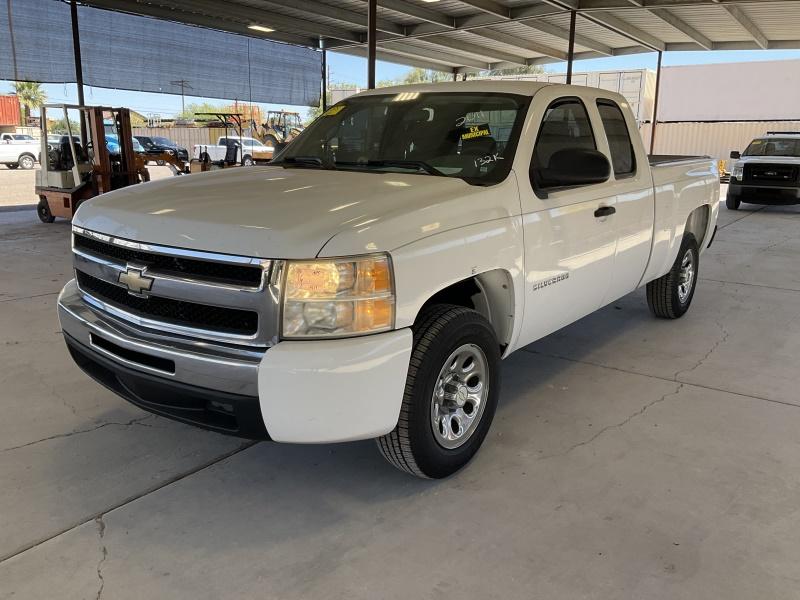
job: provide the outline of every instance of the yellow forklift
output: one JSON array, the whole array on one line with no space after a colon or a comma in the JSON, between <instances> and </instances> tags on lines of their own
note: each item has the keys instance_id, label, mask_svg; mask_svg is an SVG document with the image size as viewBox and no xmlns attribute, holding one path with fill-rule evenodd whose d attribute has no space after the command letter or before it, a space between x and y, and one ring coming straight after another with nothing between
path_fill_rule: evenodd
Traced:
<instances>
[{"instance_id":1,"label":"yellow forklift","mask_svg":"<svg viewBox=\"0 0 800 600\"><path fill-rule=\"evenodd\" d=\"M41 110L41 170L37 172L35 192L39 198L37 212L41 222L52 223L57 217L71 219L82 202L103 193L149 180L144 158L134 152L129 108L62 105L44 105ZM61 109L69 134L60 136L59 140L48 142L48 126L47 113L48 109ZM68 114L69 109L78 111L80 119L86 124L86 140L71 130ZM106 139L109 131L113 132L113 138ZM110 117L108 123L103 123L106 117Z\"/></svg>"}]
</instances>

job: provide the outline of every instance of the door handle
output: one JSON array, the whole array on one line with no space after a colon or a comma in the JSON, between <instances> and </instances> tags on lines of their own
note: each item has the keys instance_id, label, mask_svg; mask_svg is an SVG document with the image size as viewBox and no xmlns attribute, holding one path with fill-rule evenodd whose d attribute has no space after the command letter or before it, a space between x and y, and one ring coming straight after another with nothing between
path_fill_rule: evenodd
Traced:
<instances>
[{"instance_id":1,"label":"door handle","mask_svg":"<svg viewBox=\"0 0 800 600\"><path fill-rule=\"evenodd\" d=\"M609 216L615 214L616 210L614 206L602 206L594 211L594 215L596 218L600 218Z\"/></svg>"}]
</instances>

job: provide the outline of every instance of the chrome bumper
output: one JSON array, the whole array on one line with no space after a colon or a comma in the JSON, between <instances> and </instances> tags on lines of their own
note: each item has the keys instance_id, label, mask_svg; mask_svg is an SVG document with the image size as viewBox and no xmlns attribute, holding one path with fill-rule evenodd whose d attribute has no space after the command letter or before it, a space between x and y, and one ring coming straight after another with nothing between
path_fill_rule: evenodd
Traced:
<instances>
[{"instance_id":1,"label":"chrome bumper","mask_svg":"<svg viewBox=\"0 0 800 600\"><path fill-rule=\"evenodd\" d=\"M180 336L134 328L122 321L96 311L85 300L73 279L63 289L58 299L58 314L63 332L82 345L111 361L126 368L177 383L205 389L246 396L258 397L258 367L267 349L236 347L195 340Z\"/></svg>"}]
</instances>

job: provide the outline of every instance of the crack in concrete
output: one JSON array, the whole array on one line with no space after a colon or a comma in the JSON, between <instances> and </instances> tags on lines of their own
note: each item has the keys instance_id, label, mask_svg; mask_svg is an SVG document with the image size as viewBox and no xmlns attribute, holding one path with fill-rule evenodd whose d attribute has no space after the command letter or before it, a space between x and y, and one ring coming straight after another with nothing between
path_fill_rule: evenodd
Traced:
<instances>
[{"instance_id":1,"label":"crack in concrete","mask_svg":"<svg viewBox=\"0 0 800 600\"><path fill-rule=\"evenodd\" d=\"M43 297L57 295L60 293L60 290L55 292L45 293L33 295L21 297L0 298L0 303L20 301L21 300L28 300Z\"/></svg>"},{"instance_id":2,"label":"crack in concrete","mask_svg":"<svg viewBox=\"0 0 800 600\"><path fill-rule=\"evenodd\" d=\"M698 368L729 338L730 334L721 322L717 320L714 321L723 334L721 338L717 340L706 354L692 367L677 371L673 376L673 381L679 381L679 376L693 372Z\"/></svg>"},{"instance_id":3,"label":"crack in concrete","mask_svg":"<svg viewBox=\"0 0 800 600\"><path fill-rule=\"evenodd\" d=\"M582 447L592 444L596 440L608 431L612 429L621 429L631 421L636 418L642 415L650 408L655 405L665 401L669 397L678 395L684 386L683 382L678 385L674 390L663 395L659 398L651 402L646 404L620 422L606 426L589 438L580 442L573 444L564 451L539 457L537 460L543 460L567 455L576 449Z\"/></svg>"},{"instance_id":4,"label":"crack in concrete","mask_svg":"<svg viewBox=\"0 0 800 600\"><path fill-rule=\"evenodd\" d=\"M0 449L0 453L16 450L51 440L65 438L98 430L108 426L114 425L124 427L136 426L151 427L153 426L142 422L155 417L154 415L147 415L147 416L135 419L125 422L105 422L93 427L61 434L50 436L23 444L6 448Z\"/></svg>"},{"instance_id":5,"label":"crack in concrete","mask_svg":"<svg viewBox=\"0 0 800 600\"><path fill-rule=\"evenodd\" d=\"M96 595L96 600L100 600L105 585L105 581L102 572L103 563L106 561L108 553L105 543L103 542L105 533L106 526L104 520L104 515L102 514L95 518L95 523L97 524L98 532L98 536L100 541L101 553L101 557L97 565L96 570L99 582L99 588Z\"/></svg>"}]
</instances>

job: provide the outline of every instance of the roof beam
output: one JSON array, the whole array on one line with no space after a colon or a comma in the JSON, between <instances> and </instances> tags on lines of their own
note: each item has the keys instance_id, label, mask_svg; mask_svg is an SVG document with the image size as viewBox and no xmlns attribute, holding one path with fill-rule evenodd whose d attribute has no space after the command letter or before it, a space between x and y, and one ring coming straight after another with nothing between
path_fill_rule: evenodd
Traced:
<instances>
[{"instance_id":1,"label":"roof beam","mask_svg":"<svg viewBox=\"0 0 800 600\"><path fill-rule=\"evenodd\" d=\"M392 53L439 62L452 66L466 66L484 70L488 68L488 61L480 61L482 60L467 57L461 54L456 54L413 45L405 42L398 41L396 42L386 42L378 47L383 48Z\"/></svg>"},{"instance_id":2,"label":"roof beam","mask_svg":"<svg viewBox=\"0 0 800 600\"><path fill-rule=\"evenodd\" d=\"M510 18L510 9L507 7L500 4L494 0L460 0L460 2L484 12L506 18Z\"/></svg>"},{"instance_id":3,"label":"roof beam","mask_svg":"<svg viewBox=\"0 0 800 600\"><path fill-rule=\"evenodd\" d=\"M587 13L580 13L583 17L619 34L635 41L653 50L664 51L666 46L664 42L621 19L613 15L600 12L596 13Z\"/></svg>"},{"instance_id":4,"label":"roof beam","mask_svg":"<svg viewBox=\"0 0 800 600\"><path fill-rule=\"evenodd\" d=\"M365 28L367 23L367 15L358 12L309 0L304 0L302 5L304 10L309 16L316 15L329 18L362 28ZM377 30L394 35L404 35L405 33L403 26L386 19L377 18ZM287 2L281 2L277 0L261 0L261 3L268 5L278 10L287 6Z\"/></svg>"},{"instance_id":5,"label":"roof beam","mask_svg":"<svg viewBox=\"0 0 800 600\"><path fill-rule=\"evenodd\" d=\"M563 51L529 40L489 28L472 29L470 33L476 35L517 48L521 48L560 60L567 60L567 53Z\"/></svg>"},{"instance_id":6,"label":"roof beam","mask_svg":"<svg viewBox=\"0 0 800 600\"><path fill-rule=\"evenodd\" d=\"M423 60L405 55L392 52L387 50L383 50L379 47L377 51L377 56L378 60L420 68L444 72L454 72L455 68L448 64L441 64L427 60ZM331 51L333 52L355 56L366 57L367 51L366 46L351 46ZM330 84L329 87L335 88L335 84Z\"/></svg>"},{"instance_id":7,"label":"roof beam","mask_svg":"<svg viewBox=\"0 0 800 600\"><path fill-rule=\"evenodd\" d=\"M425 38L425 41L438 45L462 52L466 52L473 55L481 57L489 57L501 61L512 63L518 65L527 65L526 58L510 53L485 47L458 39L451 38L444 35L433 35Z\"/></svg>"},{"instance_id":8,"label":"roof beam","mask_svg":"<svg viewBox=\"0 0 800 600\"><path fill-rule=\"evenodd\" d=\"M536 30L561 39L569 40L569 30L560 27L541 20L526 20L519 23ZM608 46L581 34L575 33L575 41L577 45L594 51L607 56L613 55L613 50Z\"/></svg>"},{"instance_id":9,"label":"roof beam","mask_svg":"<svg viewBox=\"0 0 800 600\"><path fill-rule=\"evenodd\" d=\"M745 13L737 6L726 4L723 5L725 9L753 39L757 43L760 48L765 49L769 48L769 42L767 38Z\"/></svg>"},{"instance_id":10,"label":"roof beam","mask_svg":"<svg viewBox=\"0 0 800 600\"><path fill-rule=\"evenodd\" d=\"M443 13L402 0L380 0L380 7L414 17L421 20L451 29L455 27L455 19L446 15Z\"/></svg>"},{"instance_id":11,"label":"roof beam","mask_svg":"<svg viewBox=\"0 0 800 600\"><path fill-rule=\"evenodd\" d=\"M770 4L793 3L797 0L580 0L580 11L593 10L610 10L636 8L632 2L644 2L638 6L649 8L692 7L702 6L725 5Z\"/></svg>"},{"instance_id":12,"label":"roof beam","mask_svg":"<svg viewBox=\"0 0 800 600\"><path fill-rule=\"evenodd\" d=\"M650 9L650 13L657 17L685 35L692 39L699 45L708 50L713 49L713 42L708 38L700 33L695 29L665 9Z\"/></svg>"}]
</instances>

